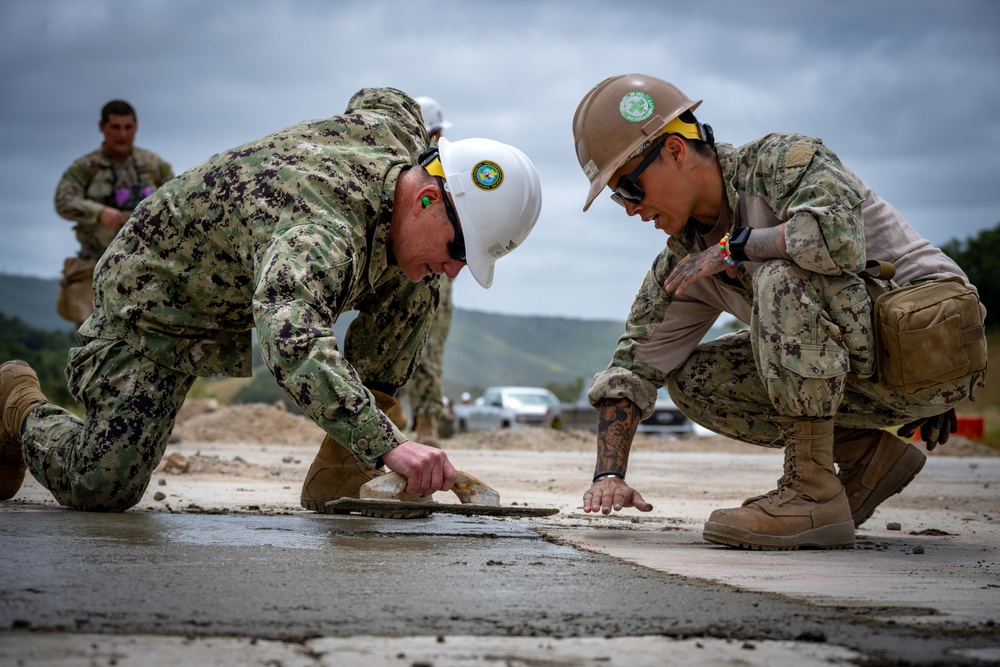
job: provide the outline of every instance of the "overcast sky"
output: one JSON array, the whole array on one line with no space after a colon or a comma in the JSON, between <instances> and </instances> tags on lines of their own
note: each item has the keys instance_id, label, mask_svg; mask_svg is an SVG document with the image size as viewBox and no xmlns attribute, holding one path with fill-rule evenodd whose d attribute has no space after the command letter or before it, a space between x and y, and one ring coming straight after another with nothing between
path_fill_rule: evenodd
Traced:
<instances>
[{"instance_id":1,"label":"overcast sky","mask_svg":"<svg viewBox=\"0 0 1000 667\"><path fill-rule=\"evenodd\" d=\"M833 0L633 1L625 2L510 0L487 3L438 1L75 0L4 0L0 5L0 272L56 278L64 258L77 252L70 223L56 216L51 201L60 175L73 160L99 146L99 109L108 99L123 98L135 105L140 121L136 144L161 154L179 174L213 154L297 122L341 113L353 93L366 86L391 86L437 99L451 123L450 138L491 137L520 147L541 172L544 200L540 220L522 248L498 262L493 288L484 291L465 270L454 285L458 307L504 313L622 320L646 271L667 238L601 196L586 215L581 210L588 185L573 152L571 120L579 100L594 84L615 73L642 72L668 79L701 104L698 119L713 125L718 140L738 145L775 130L817 135L934 244L966 238L1000 223L1000 3L993 0Z\"/></svg>"}]
</instances>

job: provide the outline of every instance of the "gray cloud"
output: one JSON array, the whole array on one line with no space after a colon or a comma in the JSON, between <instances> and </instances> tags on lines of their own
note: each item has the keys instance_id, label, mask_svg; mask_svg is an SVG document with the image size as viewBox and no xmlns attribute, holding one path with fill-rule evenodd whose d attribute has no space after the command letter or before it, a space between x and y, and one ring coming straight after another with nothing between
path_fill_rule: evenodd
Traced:
<instances>
[{"instance_id":1,"label":"gray cloud","mask_svg":"<svg viewBox=\"0 0 1000 667\"><path fill-rule=\"evenodd\" d=\"M99 145L98 110L109 98L124 97L137 107L140 125L137 144L160 153L181 172L217 152L301 120L339 113L357 88L386 85L437 98L453 125L451 137L488 136L520 146L542 173L545 200L541 220L522 249L499 262L493 289L484 292L464 273L456 283L455 300L460 307L512 313L624 319L633 295L665 237L650 226L628 218L604 196L586 215L580 212L587 185L574 157L570 121L585 91L607 76L630 71L648 72L673 81L691 97L705 99L698 116L714 126L719 140L739 144L771 131L796 131L820 137L935 244L969 236L1000 223L1000 4L986 0L883 0L716 2L685 3L514 0L490 5L451 1L321 1L197 0L8 0L0 5L0 195L0 271L53 278L75 247L70 228L51 208L55 184L70 161Z\"/></svg>"}]
</instances>

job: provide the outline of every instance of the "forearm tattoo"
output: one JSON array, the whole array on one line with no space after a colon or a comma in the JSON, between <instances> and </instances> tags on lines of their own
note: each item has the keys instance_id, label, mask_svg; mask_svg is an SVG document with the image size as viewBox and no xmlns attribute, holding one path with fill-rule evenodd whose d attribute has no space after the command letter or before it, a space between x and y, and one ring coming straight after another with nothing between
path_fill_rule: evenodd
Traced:
<instances>
[{"instance_id":1,"label":"forearm tattoo","mask_svg":"<svg viewBox=\"0 0 1000 667\"><path fill-rule=\"evenodd\" d=\"M745 253L753 260L760 261L779 258L790 259L786 246L784 233L786 222L776 227L770 228L754 229L744 249Z\"/></svg>"},{"instance_id":2,"label":"forearm tattoo","mask_svg":"<svg viewBox=\"0 0 1000 667\"><path fill-rule=\"evenodd\" d=\"M641 417L641 412L636 404L627 399L605 399L598 404L598 430L597 459L595 474L603 472L612 472L625 476L631 444Z\"/></svg>"}]
</instances>

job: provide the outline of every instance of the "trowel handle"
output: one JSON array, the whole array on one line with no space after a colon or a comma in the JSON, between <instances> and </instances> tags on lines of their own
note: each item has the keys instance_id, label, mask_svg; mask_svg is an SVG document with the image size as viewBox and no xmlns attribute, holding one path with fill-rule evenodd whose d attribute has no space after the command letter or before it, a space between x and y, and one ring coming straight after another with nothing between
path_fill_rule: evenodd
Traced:
<instances>
[{"instance_id":1,"label":"trowel handle","mask_svg":"<svg viewBox=\"0 0 1000 667\"><path fill-rule=\"evenodd\" d=\"M458 470L456 480L451 490L456 494L462 504L477 504L495 506L500 505L500 497L497 491L468 474Z\"/></svg>"},{"instance_id":2,"label":"trowel handle","mask_svg":"<svg viewBox=\"0 0 1000 667\"><path fill-rule=\"evenodd\" d=\"M496 506L500 504L499 493L470 475L458 470L456 480L451 490L456 494L462 504L478 504ZM407 478L397 472L390 472L372 479L361 487L359 494L361 498L389 499L398 500L404 493L408 482Z\"/></svg>"}]
</instances>

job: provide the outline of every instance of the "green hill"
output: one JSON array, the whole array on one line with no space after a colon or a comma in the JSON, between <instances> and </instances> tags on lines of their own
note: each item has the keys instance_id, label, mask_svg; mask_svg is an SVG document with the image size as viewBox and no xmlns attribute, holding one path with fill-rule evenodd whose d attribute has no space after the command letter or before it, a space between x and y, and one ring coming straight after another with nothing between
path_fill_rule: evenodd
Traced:
<instances>
[{"instance_id":1,"label":"green hill","mask_svg":"<svg viewBox=\"0 0 1000 667\"><path fill-rule=\"evenodd\" d=\"M460 309L456 309L445 357L445 377L457 383L470 386L523 383L534 384L572 380L579 376L588 376L605 367L623 329L623 322L595 321L560 318L514 316ZM72 331L74 326L54 313L59 280L6 275L0 274L0 313L20 319L26 325L44 331ZM333 328L341 341L354 313L347 313Z\"/></svg>"},{"instance_id":2,"label":"green hill","mask_svg":"<svg viewBox=\"0 0 1000 667\"><path fill-rule=\"evenodd\" d=\"M512 316L460 309L456 309L451 330L445 350L444 367L446 393L483 388L490 385L520 385L542 386L555 382L561 383L583 378L588 381L593 374L607 366L624 326L624 322L583 320L563 318Z\"/></svg>"},{"instance_id":3,"label":"green hill","mask_svg":"<svg viewBox=\"0 0 1000 667\"><path fill-rule=\"evenodd\" d=\"M29 326L45 331L75 331L75 325L61 318L56 314L55 306L59 288L59 280L0 274L0 312L10 317L16 317Z\"/></svg>"},{"instance_id":4,"label":"green hill","mask_svg":"<svg viewBox=\"0 0 1000 667\"><path fill-rule=\"evenodd\" d=\"M0 312L0 363L14 359L20 359L30 364L37 374L43 391L50 400L73 410L76 405L67 388L63 371L69 350L76 342L72 333L64 331L42 331L27 325L18 317L9 317Z\"/></svg>"},{"instance_id":5,"label":"green hill","mask_svg":"<svg viewBox=\"0 0 1000 667\"><path fill-rule=\"evenodd\" d=\"M593 374L607 367L625 323L608 320L585 320L568 318L515 316L461 309L456 309L444 359L444 382L446 395L455 396L465 390L475 394L486 386L507 384L538 386L572 383L579 379L588 384ZM41 332L68 332L73 326L59 318L53 310L59 281L0 275L0 313L17 318L26 325ZM266 371L261 373L243 395L243 400L276 400L282 396ZM334 330L340 341L354 314L349 312L336 323Z\"/></svg>"}]
</instances>

